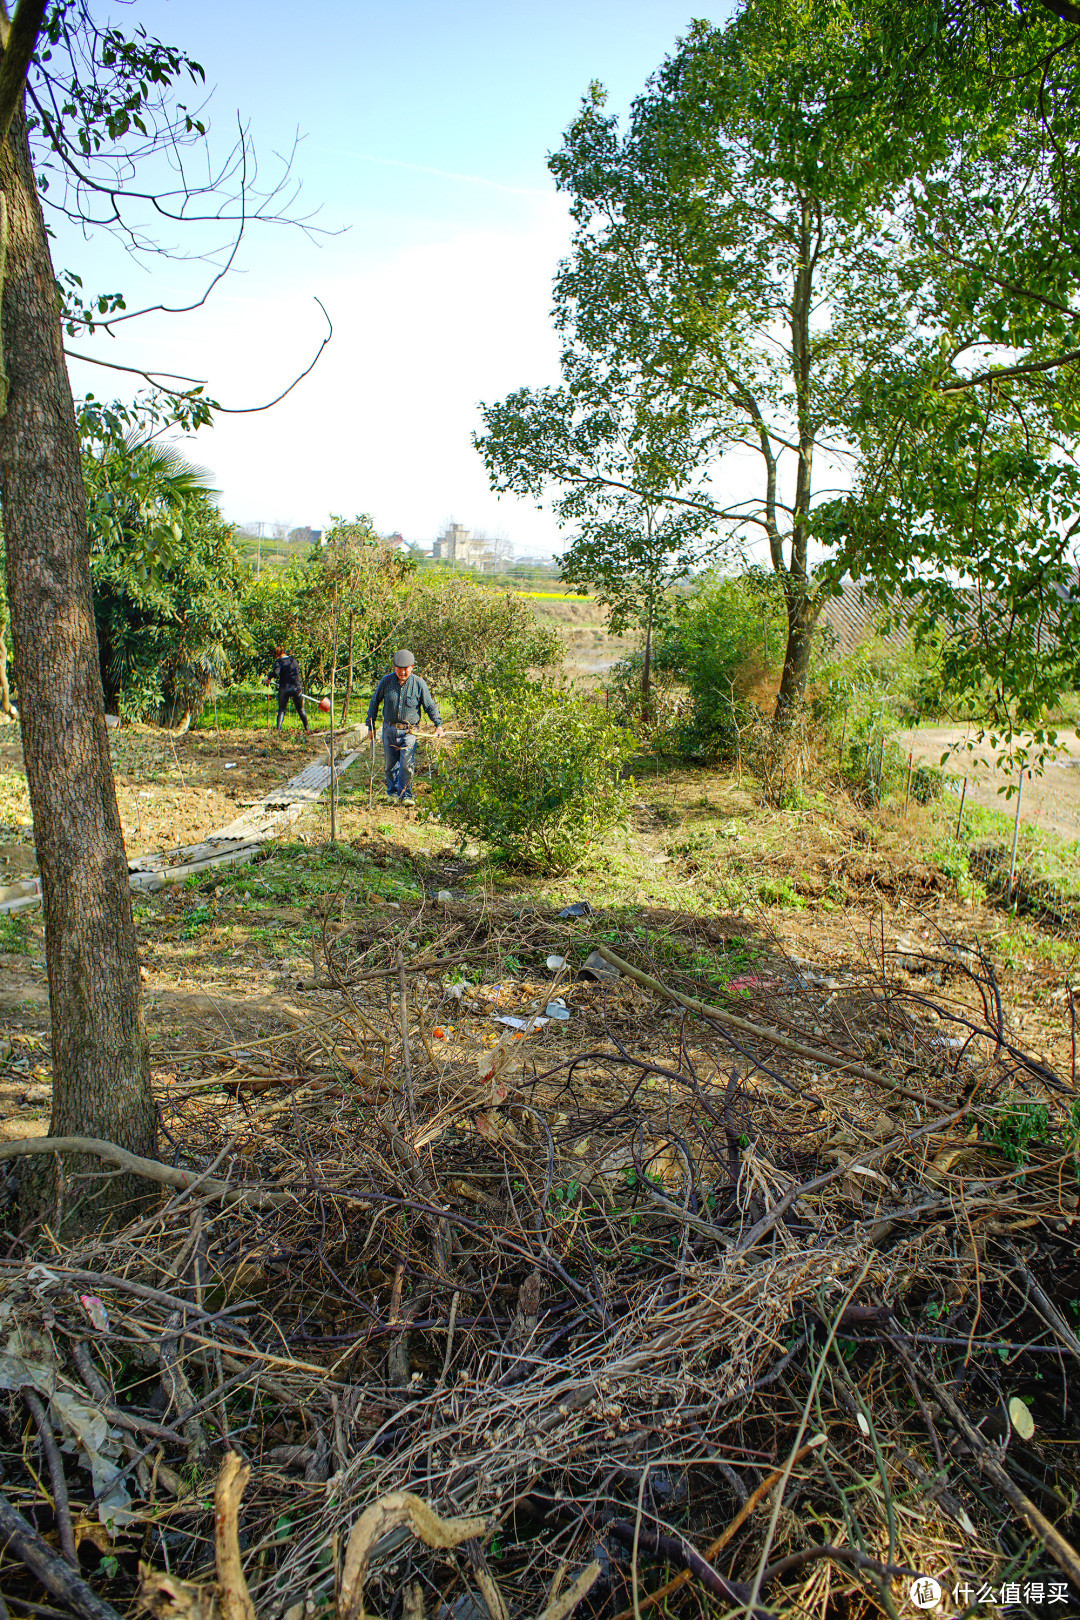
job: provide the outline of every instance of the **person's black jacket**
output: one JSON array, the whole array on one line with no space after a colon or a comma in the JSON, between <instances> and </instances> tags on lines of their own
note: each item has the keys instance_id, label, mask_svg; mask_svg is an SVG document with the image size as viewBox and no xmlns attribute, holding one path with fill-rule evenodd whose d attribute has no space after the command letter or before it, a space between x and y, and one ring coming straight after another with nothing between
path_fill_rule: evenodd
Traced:
<instances>
[{"instance_id":1,"label":"person's black jacket","mask_svg":"<svg viewBox=\"0 0 1080 1620\"><path fill-rule=\"evenodd\" d=\"M277 683L279 692L301 692L302 686L299 666L296 657L286 654L276 658L271 675L271 680Z\"/></svg>"}]
</instances>

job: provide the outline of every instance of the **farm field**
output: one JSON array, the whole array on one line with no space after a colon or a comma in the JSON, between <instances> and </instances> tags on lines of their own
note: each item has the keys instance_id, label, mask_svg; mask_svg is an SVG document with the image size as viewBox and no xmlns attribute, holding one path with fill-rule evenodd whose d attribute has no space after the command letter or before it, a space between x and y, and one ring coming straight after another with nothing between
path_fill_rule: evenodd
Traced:
<instances>
[{"instance_id":1,"label":"farm field","mask_svg":"<svg viewBox=\"0 0 1080 1620\"><path fill-rule=\"evenodd\" d=\"M592 599L576 597L564 599L522 593L537 618L555 627L565 650L564 668L569 677L578 681L586 690L603 685L604 677L613 665L636 647L636 637L614 637L607 630L604 608Z\"/></svg>"}]
</instances>

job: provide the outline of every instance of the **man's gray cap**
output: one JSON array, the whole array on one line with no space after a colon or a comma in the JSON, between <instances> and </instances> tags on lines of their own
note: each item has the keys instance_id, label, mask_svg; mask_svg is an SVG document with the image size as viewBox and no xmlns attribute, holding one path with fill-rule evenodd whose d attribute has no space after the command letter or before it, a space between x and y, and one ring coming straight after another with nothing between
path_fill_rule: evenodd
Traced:
<instances>
[{"instance_id":1,"label":"man's gray cap","mask_svg":"<svg viewBox=\"0 0 1080 1620\"><path fill-rule=\"evenodd\" d=\"M409 650L403 649L396 652L393 661L395 668L407 668L415 665L415 655Z\"/></svg>"}]
</instances>

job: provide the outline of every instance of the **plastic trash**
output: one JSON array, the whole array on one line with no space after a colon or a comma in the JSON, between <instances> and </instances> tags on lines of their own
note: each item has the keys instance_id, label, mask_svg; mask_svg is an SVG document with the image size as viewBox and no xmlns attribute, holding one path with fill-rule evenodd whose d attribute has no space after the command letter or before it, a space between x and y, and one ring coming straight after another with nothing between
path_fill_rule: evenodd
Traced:
<instances>
[{"instance_id":1,"label":"plastic trash","mask_svg":"<svg viewBox=\"0 0 1080 1620\"><path fill-rule=\"evenodd\" d=\"M512 1015L499 1015L493 1021L517 1031L524 1031L529 1028L538 1029L546 1026L550 1019L542 1016L538 1016L528 1019Z\"/></svg>"},{"instance_id":2,"label":"plastic trash","mask_svg":"<svg viewBox=\"0 0 1080 1620\"><path fill-rule=\"evenodd\" d=\"M94 1327L100 1331L104 1332L108 1331L109 1323L106 1307L98 1296L83 1294L78 1296L81 1303Z\"/></svg>"},{"instance_id":3,"label":"plastic trash","mask_svg":"<svg viewBox=\"0 0 1080 1620\"><path fill-rule=\"evenodd\" d=\"M548 1003L545 1008L545 1013L548 1018L559 1021L569 1020L570 1014L569 1010L561 999L557 999Z\"/></svg>"},{"instance_id":4,"label":"plastic trash","mask_svg":"<svg viewBox=\"0 0 1080 1620\"><path fill-rule=\"evenodd\" d=\"M593 911L589 903L583 900L562 909L557 915L559 919L579 918L584 916L593 915Z\"/></svg>"},{"instance_id":5,"label":"plastic trash","mask_svg":"<svg viewBox=\"0 0 1080 1620\"><path fill-rule=\"evenodd\" d=\"M225 762L223 768L227 770L238 768L236 762Z\"/></svg>"},{"instance_id":6,"label":"plastic trash","mask_svg":"<svg viewBox=\"0 0 1080 1620\"><path fill-rule=\"evenodd\" d=\"M585 980L613 982L621 977L620 970L601 957L597 951L593 951L587 959L577 976L579 980Z\"/></svg>"},{"instance_id":7,"label":"plastic trash","mask_svg":"<svg viewBox=\"0 0 1080 1620\"><path fill-rule=\"evenodd\" d=\"M546 961L546 965L549 971L558 972L566 966L566 958L560 955L552 954L547 957Z\"/></svg>"},{"instance_id":8,"label":"plastic trash","mask_svg":"<svg viewBox=\"0 0 1080 1620\"><path fill-rule=\"evenodd\" d=\"M437 892L435 896L437 903L448 904L452 902L454 897L451 891L447 889L442 889Z\"/></svg>"}]
</instances>

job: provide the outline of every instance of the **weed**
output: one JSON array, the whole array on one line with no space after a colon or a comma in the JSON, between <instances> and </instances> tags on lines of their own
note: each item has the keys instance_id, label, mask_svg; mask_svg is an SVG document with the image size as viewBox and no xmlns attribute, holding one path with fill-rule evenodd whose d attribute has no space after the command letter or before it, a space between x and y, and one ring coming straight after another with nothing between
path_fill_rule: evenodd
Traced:
<instances>
[{"instance_id":1,"label":"weed","mask_svg":"<svg viewBox=\"0 0 1080 1620\"><path fill-rule=\"evenodd\" d=\"M950 837L947 842L933 850L931 858L943 873L954 882L959 900L971 905L981 904L986 898L985 886L972 874L966 847Z\"/></svg>"},{"instance_id":2,"label":"weed","mask_svg":"<svg viewBox=\"0 0 1080 1620\"><path fill-rule=\"evenodd\" d=\"M214 914L211 908L207 906L197 906L187 916L183 926L180 930L180 938L191 939L198 937L214 920Z\"/></svg>"},{"instance_id":3,"label":"weed","mask_svg":"<svg viewBox=\"0 0 1080 1620\"><path fill-rule=\"evenodd\" d=\"M21 913L0 915L0 952L12 954L30 954L31 948L29 926L29 918Z\"/></svg>"},{"instance_id":4,"label":"weed","mask_svg":"<svg viewBox=\"0 0 1080 1620\"><path fill-rule=\"evenodd\" d=\"M776 877L770 875L760 882L757 889L758 897L762 903L790 909L803 909L806 905L806 898L797 892L789 876Z\"/></svg>"},{"instance_id":5,"label":"weed","mask_svg":"<svg viewBox=\"0 0 1080 1620\"><path fill-rule=\"evenodd\" d=\"M1031 1148L1033 1144L1047 1146L1071 1157L1076 1174L1080 1177L1080 1099L1074 1102L1068 1115L1060 1124L1051 1126L1047 1105L1026 1099L1012 1099L988 1111L982 1122L982 1140L995 1147L1011 1162L1024 1172L1032 1163ZM1022 1173L1019 1179L1023 1183L1025 1177Z\"/></svg>"}]
</instances>

